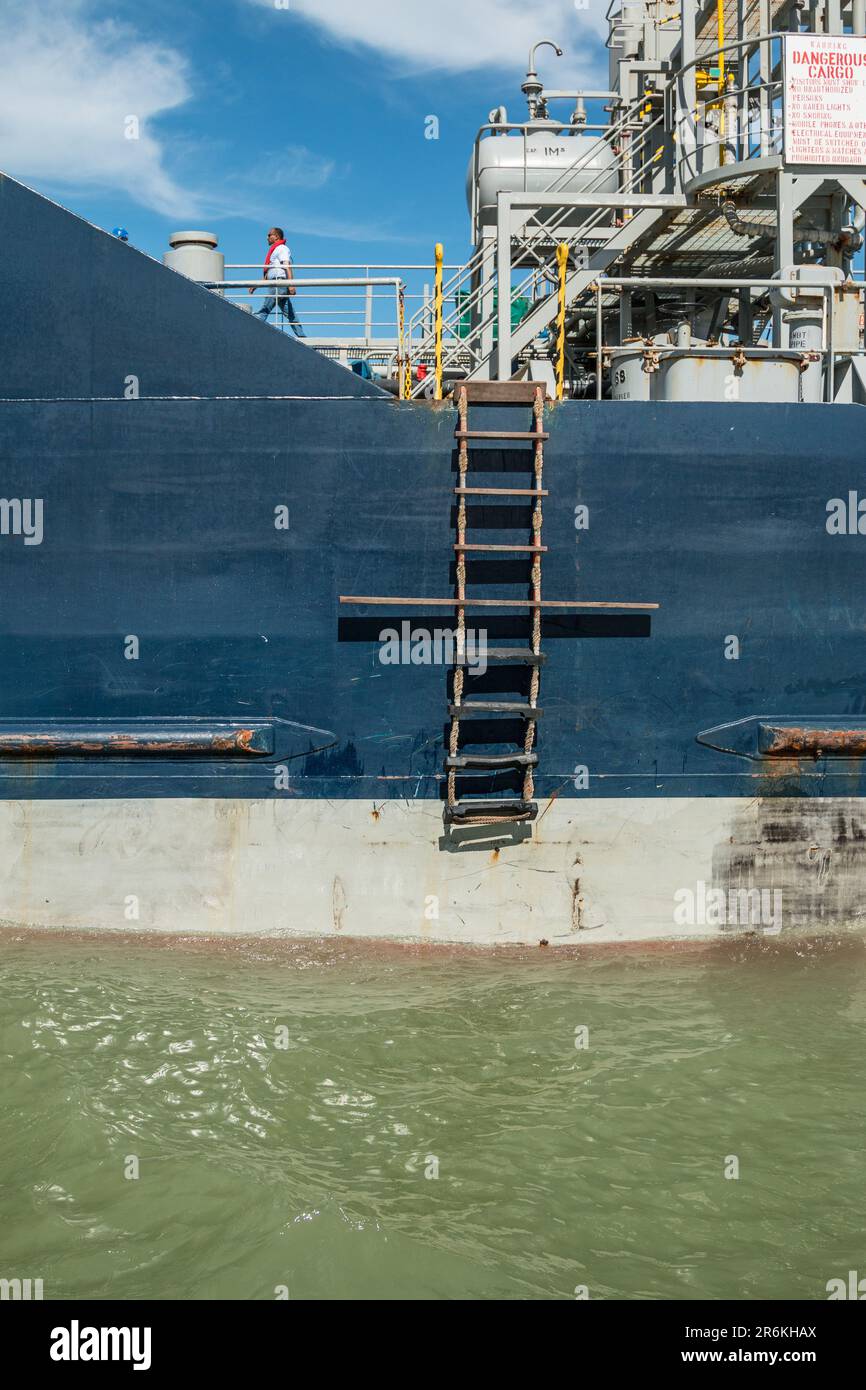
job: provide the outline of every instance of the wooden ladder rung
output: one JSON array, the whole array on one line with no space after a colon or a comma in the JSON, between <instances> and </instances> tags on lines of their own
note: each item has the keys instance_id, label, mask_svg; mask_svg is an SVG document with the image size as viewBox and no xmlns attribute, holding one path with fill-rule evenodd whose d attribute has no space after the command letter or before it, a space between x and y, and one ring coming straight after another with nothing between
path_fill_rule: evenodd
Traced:
<instances>
[{"instance_id":1,"label":"wooden ladder rung","mask_svg":"<svg viewBox=\"0 0 866 1390\"><path fill-rule=\"evenodd\" d=\"M550 439L549 433L532 431L503 431L481 430L462 430L458 429L455 433L455 439L469 439L528 441L543 442Z\"/></svg>"},{"instance_id":2,"label":"wooden ladder rung","mask_svg":"<svg viewBox=\"0 0 866 1390\"><path fill-rule=\"evenodd\" d=\"M546 661L546 655L540 652L536 653L529 648L482 647L480 651L488 662L501 663L508 665L519 665L542 666ZM455 656L454 665L463 667L476 664L475 658L470 662L466 653Z\"/></svg>"},{"instance_id":3,"label":"wooden ladder rung","mask_svg":"<svg viewBox=\"0 0 866 1390\"><path fill-rule=\"evenodd\" d=\"M546 553L547 547L543 545L536 546L532 545L482 544L456 543L453 549L458 552L497 552L530 553L535 554Z\"/></svg>"},{"instance_id":4,"label":"wooden ladder rung","mask_svg":"<svg viewBox=\"0 0 866 1390\"><path fill-rule=\"evenodd\" d=\"M461 391L465 389L467 405L476 404L533 404L538 393L542 394L543 400L548 395L544 383L523 381L511 382L472 381L455 383L452 392L454 403L457 404Z\"/></svg>"},{"instance_id":5,"label":"wooden ladder rung","mask_svg":"<svg viewBox=\"0 0 866 1390\"><path fill-rule=\"evenodd\" d=\"M538 755L534 753L515 752L506 754L459 754L446 757L446 770L463 771L506 770L516 767L535 767L538 763Z\"/></svg>"},{"instance_id":6,"label":"wooden ladder rung","mask_svg":"<svg viewBox=\"0 0 866 1390\"><path fill-rule=\"evenodd\" d=\"M473 700L457 704L453 703L449 705L449 716L459 721L471 715L484 714L511 714L519 716L529 721L535 721L542 717L543 710L526 702L518 701L497 701Z\"/></svg>"},{"instance_id":7,"label":"wooden ladder rung","mask_svg":"<svg viewBox=\"0 0 866 1390\"><path fill-rule=\"evenodd\" d=\"M456 487L454 491L456 495L501 496L547 497L550 492L546 489L539 489L464 487Z\"/></svg>"}]
</instances>

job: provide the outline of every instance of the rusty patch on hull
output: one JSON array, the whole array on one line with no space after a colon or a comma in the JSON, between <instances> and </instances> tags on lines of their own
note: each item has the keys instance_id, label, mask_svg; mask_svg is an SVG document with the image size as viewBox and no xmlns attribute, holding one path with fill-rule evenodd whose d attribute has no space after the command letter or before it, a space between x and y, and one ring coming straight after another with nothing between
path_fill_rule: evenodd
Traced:
<instances>
[{"instance_id":1,"label":"rusty patch on hull","mask_svg":"<svg viewBox=\"0 0 866 1390\"><path fill-rule=\"evenodd\" d=\"M861 798L771 798L753 800L734 818L729 839L714 849L711 885L727 894L747 892L780 893L781 929L847 928L866 919L866 804ZM733 924L729 921L721 930L761 930L761 924Z\"/></svg>"},{"instance_id":2,"label":"rusty patch on hull","mask_svg":"<svg viewBox=\"0 0 866 1390\"><path fill-rule=\"evenodd\" d=\"M150 756L154 757L199 756L267 756L274 751L273 727L268 724L233 726L224 723L188 728L142 723L141 727L102 727L82 724L62 726L39 732L18 729L0 728L0 757L27 758Z\"/></svg>"},{"instance_id":3,"label":"rusty patch on hull","mask_svg":"<svg viewBox=\"0 0 866 1390\"><path fill-rule=\"evenodd\" d=\"M866 756L866 729L822 728L799 726L780 727L762 724L760 731L760 751L763 756L773 758L811 758L818 759L826 757L859 758Z\"/></svg>"}]
</instances>

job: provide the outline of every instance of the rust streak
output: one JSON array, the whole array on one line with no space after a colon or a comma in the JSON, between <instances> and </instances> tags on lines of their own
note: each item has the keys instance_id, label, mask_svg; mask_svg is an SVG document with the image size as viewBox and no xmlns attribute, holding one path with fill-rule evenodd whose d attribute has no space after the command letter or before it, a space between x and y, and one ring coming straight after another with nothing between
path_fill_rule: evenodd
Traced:
<instances>
[{"instance_id":1,"label":"rust streak","mask_svg":"<svg viewBox=\"0 0 866 1390\"><path fill-rule=\"evenodd\" d=\"M246 728L219 735L194 733L186 736L154 736L107 732L98 737L85 735L78 736L55 733L36 734L7 732L0 734L0 756L67 756L80 754L110 756L126 753L139 754L200 753L210 754L239 752L252 756L261 756L264 751L253 746L257 730Z\"/></svg>"},{"instance_id":2,"label":"rust streak","mask_svg":"<svg viewBox=\"0 0 866 1390\"><path fill-rule=\"evenodd\" d=\"M866 757L866 729L820 729L801 726L791 726L783 728L767 727L768 741L762 751L765 757L780 758Z\"/></svg>"}]
</instances>

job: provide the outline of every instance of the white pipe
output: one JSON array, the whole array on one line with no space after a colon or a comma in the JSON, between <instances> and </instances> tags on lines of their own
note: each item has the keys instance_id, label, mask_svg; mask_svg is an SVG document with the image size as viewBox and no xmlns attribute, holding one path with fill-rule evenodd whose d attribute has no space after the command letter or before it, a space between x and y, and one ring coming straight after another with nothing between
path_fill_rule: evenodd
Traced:
<instances>
[{"instance_id":1,"label":"white pipe","mask_svg":"<svg viewBox=\"0 0 866 1390\"><path fill-rule=\"evenodd\" d=\"M545 89L544 94L546 100L569 100L579 98L590 100L607 100L619 98L620 93L612 91L595 91L581 90L573 91ZM862 0L862 4L866 5L866 0Z\"/></svg>"},{"instance_id":2,"label":"white pipe","mask_svg":"<svg viewBox=\"0 0 866 1390\"><path fill-rule=\"evenodd\" d=\"M535 67L535 55L538 49L545 46L553 48L557 57L563 56L563 50L554 41L548 40L543 40L538 42L530 49L527 74L527 78L537 78L537 71Z\"/></svg>"},{"instance_id":3,"label":"white pipe","mask_svg":"<svg viewBox=\"0 0 866 1390\"><path fill-rule=\"evenodd\" d=\"M374 270L429 270L433 268L432 263L412 264L386 263L382 264L340 263L308 263L292 262L295 269L309 269ZM240 263L226 264L225 269L251 269L256 270L261 267L261 260L254 263ZM452 265L445 265L443 269L462 269L462 263Z\"/></svg>"},{"instance_id":4,"label":"white pipe","mask_svg":"<svg viewBox=\"0 0 866 1390\"><path fill-rule=\"evenodd\" d=\"M348 278L344 279L307 279L303 280L293 279L266 279L200 282L209 288L225 288L270 287L284 285L290 285L294 287L332 287L399 286L402 282L396 278Z\"/></svg>"}]
</instances>

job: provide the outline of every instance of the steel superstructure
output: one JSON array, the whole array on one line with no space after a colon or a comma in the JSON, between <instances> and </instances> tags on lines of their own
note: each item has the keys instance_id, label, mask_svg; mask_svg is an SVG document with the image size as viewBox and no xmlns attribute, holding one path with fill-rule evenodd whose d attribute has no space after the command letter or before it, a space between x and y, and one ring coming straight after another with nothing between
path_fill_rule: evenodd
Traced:
<instances>
[{"instance_id":1,"label":"steel superstructure","mask_svg":"<svg viewBox=\"0 0 866 1390\"><path fill-rule=\"evenodd\" d=\"M564 287L565 395L616 395L616 348L643 343L650 375L668 350L702 355L730 348L735 373L794 350L810 386L800 399L865 401L862 325L862 278L856 273L866 206L864 167L853 163L798 164L786 137L785 68L792 37L811 35L823 45L828 38L866 54L864 1L804 5L794 0L615 0L608 13L609 91L547 89L537 74L539 44L532 50L523 87L527 117L511 123L503 106L492 112L475 139L468 180L474 251L468 263L445 280L444 377L507 380L519 373L554 382L558 308ZM430 361L434 346L433 315L428 303L411 320L413 359ZM790 386L765 375L758 399L786 399ZM819 320L817 331L797 318L810 310ZM556 254L568 248L563 287Z\"/></svg>"}]
</instances>

